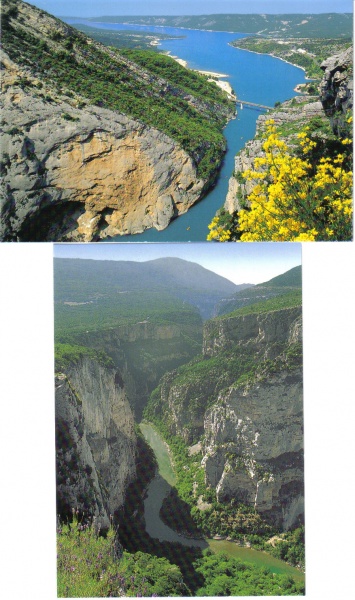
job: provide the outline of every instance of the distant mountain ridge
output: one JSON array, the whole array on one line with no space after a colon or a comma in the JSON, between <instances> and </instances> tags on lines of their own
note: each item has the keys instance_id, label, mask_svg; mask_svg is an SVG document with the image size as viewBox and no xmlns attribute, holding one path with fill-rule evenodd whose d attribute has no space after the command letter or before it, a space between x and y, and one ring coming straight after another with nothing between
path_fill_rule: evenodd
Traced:
<instances>
[{"instance_id":1,"label":"distant mountain ridge","mask_svg":"<svg viewBox=\"0 0 355 600\"><path fill-rule=\"evenodd\" d=\"M268 300L274 297L283 295L296 290L300 290L302 286L302 266L296 266L288 271L266 282L258 284L245 290L241 290L235 293L232 297L222 300L217 307L217 314L220 316L230 313L240 308L263 301Z\"/></svg>"},{"instance_id":2,"label":"distant mountain ridge","mask_svg":"<svg viewBox=\"0 0 355 600\"><path fill-rule=\"evenodd\" d=\"M205 15L181 16L110 16L94 17L88 20L106 22L122 22L132 24L162 26L246 33L257 33L261 35L280 35L280 37L340 37L352 37L352 29L353 17L352 13L331 13L315 14L307 13L305 14L219 14Z\"/></svg>"},{"instance_id":3,"label":"distant mountain ridge","mask_svg":"<svg viewBox=\"0 0 355 600\"><path fill-rule=\"evenodd\" d=\"M61 324L65 325L66 317L71 323L74 318L74 312L87 322L91 310L93 321L101 323L100 327L124 319L133 320L146 318L148 313L153 318L153 311L156 319L173 319L174 311L180 320L186 312L186 319L193 309L198 311L204 320L216 315L216 307L220 301L246 287L236 285L230 281L195 263L176 258L164 258L145 262L123 261L108 261L54 258L55 299ZM100 308L105 306L105 312Z\"/></svg>"}]
</instances>

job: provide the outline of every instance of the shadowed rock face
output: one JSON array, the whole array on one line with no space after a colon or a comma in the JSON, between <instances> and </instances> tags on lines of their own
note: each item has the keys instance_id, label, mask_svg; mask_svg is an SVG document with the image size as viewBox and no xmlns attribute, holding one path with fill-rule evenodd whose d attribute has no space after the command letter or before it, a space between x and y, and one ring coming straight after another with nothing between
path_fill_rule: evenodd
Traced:
<instances>
[{"instance_id":1,"label":"shadowed rock face","mask_svg":"<svg viewBox=\"0 0 355 600\"><path fill-rule=\"evenodd\" d=\"M124 502L126 489L135 476L136 441L133 415L125 394L120 376L115 370L104 367L93 359L83 358L77 363L70 365L65 372L56 375L56 443L57 465L57 510L63 517L74 508L83 511L91 510L98 518L102 526L107 527L110 522L109 515L114 513Z\"/></svg>"},{"instance_id":2,"label":"shadowed rock face","mask_svg":"<svg viewBox=\"0 0 355 600\"><path fill-rule=\"evenodd\" d=\"M0 228L0 236L4 241L49 240L90 241L109 236L141 232L150 227L164 229L173 217L185 212L199 199L205 182L198 179L192 159L165 134L116 112L97 107L86 107L85 111L71 105L63 98L58 97L52 102L47 102L38 95L33 87L23 90L12 83L21 76L30 77L4 55L3 98L3 119L13 125L4 131L2 142L4 178Z\"/></svg>"},{"instance_id":3,"label":"shadowed rock face","mask_svg":"<svg viewBox=\"0 0 355 600\"><path fill-rule=\"evenodd\" d=\"M143 409L151 392L156 386L163 375L172 369L191 360L197 352L201 336L201 328L197 326L184 327L174 324L157 325L147 322L142 322L134 325L122 326L106 331L82 334L77 336L78 343L100 350L104 350L113 360L120 372L124 381L125 392L137 420L141 420ZM186 341L186 331L195 342L190 346Z\"/></svg>"},{"instance_id":4,"label":"shadowed rock face","mask_svg":"<svg viewBox=\"0 0 355 600\"><path fill-rule=\"evenodd\" d=\"M324 71L324 76L320 86L320 95L322 104L326 114L330 117L333 129L335 133L339 133L345 112L353 108L353 49L350 48L339 54L332 56L322 63L321 67Z\"/></svg>"}]
</instances>

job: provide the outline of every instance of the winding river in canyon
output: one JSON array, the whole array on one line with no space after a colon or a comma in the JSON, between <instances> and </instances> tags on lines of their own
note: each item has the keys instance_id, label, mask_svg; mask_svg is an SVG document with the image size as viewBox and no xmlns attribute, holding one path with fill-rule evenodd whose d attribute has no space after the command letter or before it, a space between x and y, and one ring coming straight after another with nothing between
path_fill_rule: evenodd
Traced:
<instances>
[{"instance_id":1,"label":"winding river in canyon","mask_svg":"<svg viewBox=\"0 0 355 600\"><path fill-rule=\"evenodd\" d=\"M161 41L159 45L160 49L186 61L189 68L226 75L222 80L228 81L239 99L272 107L278 101L282 102L295 96L295 86L306 81L304 71L280 59L235 48L230 45L231 41L247 36L240 33L194 30L181 28L128 25L113 23L100 23L78 19L67 19L68 23L74 24L79 22L104 29L143 31L180 37ZM140 234L113 237L104 241L139 242L168 242L205 241L209 231L208 226L217 211L224 203L228 189L228 183L234 169L234 156L255 135L256 121L261 111L245 107L242 111L237 103L237 117L230 121L224 129L228 149L226 153L218 181L205 198L175 220L163 232L152 228Z\"/></svg>"},{"instance_id":2,"label":"winding river in canyon","mask_svg":"<svg viewBox=\"0 0 355 600\"><path fill-rule=\"evenodd\" d=\"M204 548L210 547L216 553L225 553L243 561L252 563L259 567L265 567L274 573L291 575L296 582L304 582L304 576L302 572L265 552L238 546L236 543L224 540L202 539L198 540L181 536L164 524L159 515L162 502L176 482L176 478L167 445L155 428L150 423L142 422L140 428L147 442L154 452L158 465L158 472L149 485L144 503L144 514L147 532L152 538L156 538L161 541L176 542L189 546Z\"/></svg>"}]
</instances>

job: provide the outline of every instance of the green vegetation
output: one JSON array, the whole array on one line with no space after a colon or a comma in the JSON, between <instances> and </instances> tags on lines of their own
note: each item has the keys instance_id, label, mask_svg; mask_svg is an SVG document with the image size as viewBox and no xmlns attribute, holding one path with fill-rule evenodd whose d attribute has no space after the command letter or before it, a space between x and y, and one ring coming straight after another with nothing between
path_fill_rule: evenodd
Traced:
<instances>
[{"instance_id":1,"label":"green vegetation","mask_svg":"<svg viewBox=\"0 0 355 600\"><path fill-rule=\"evenodd\" d=\"M54 289L55 301L55 333L56 341L85 344L84 340L87 334L133 324L152 325L175 324L184 328L186 345L196 344L196 331L201 329L201 318L196 308L182 299L178 298L178 283L171 281L168 276L162 277L149 265L132 262L110 261L94 261L55 259Z\"/></svg>"},{"instance_id":2,"label":"green vegetation","mask_svg":"<svg viewBox=\"0 0 355 600\"><path fill-rule=\"evenodd\" d=\"M313 39L293 38L281 39L273 37L269 38L254 36L236 40L231 44L238 48L265 54L269 54L276 57L281 58L304 69L306 73L307 78L319 79L323 76L323 72L320 68L321 63L330 56L345 50L351 46L351 37L342 40L336 39L329 39L319 38Z\"/></svg>"},{"instance_id":3,"label":"green vegetation","mask_svg":"<svg viewBox=\"0 0 355 600\"><path fill-rule=\"evenodd\" d=\"M154 424L167 442L172 452L174 467L178 478L175 487L170 495L164 502L161 514L167 524L177 531L187 531L190 535L211 537L215 535L227 536L242 543L247 539L256 547L263 548L267 539L277 532L258 515L253 507L247 506L235 497L222 503L217 501L215 490L205 487L204 470L201 466L202 455L201 451L189 454L187 444L197 443L203 434L201 423L208 407L216 403L221 391L228 388L248 385L256 379L260 381L267 380L274 374L286 369L290 372L302 366L302 347L301 343L289 344L275 343L269 350L275 358L266 360L262 354L257 354L251 347L249 351L244 347L240 349L234 344L226 342L214 356L198 356L189 363L180 367L163 378L159 387L153 391L144 412L144 418ZM301 305L300 266L270 281L270 288L278 291L279 295L244 307L230 314L211 320L207 326L206 335L212 338L216 333L214 329L221 319L283 310ZM176 429L176 419L172 417L166 401L167 396L173 395L175 410L184 415L183 438L173 433ZM226 452L226 459L230 468L243 469L251 457L241 456ZM253 467L260 470L260 477L268 476L260 464ZM205 505L202 510L196 503L199 497ZM240 292L248 294L250 290Z\"/></svg>"},{"instance_id":4,"label":"green vegetation","mask_svg":"<svg viewBox=\"0 0 355 600\"><path fill-rule=\"evenodd\" d=\"M190 455L187 446L180 437L172 435L166 426L165 421L156 419L155 424L168 443L173 456L174 466L178 479L177 483L163 503L160 514L164 522L174 530L196 538L211 537L217 534L238 542L243 545L247 542L254 548L265 551L293 566L304 568L304 529L300 528L286 533L279 533L277 529L266 523L254 509L234 500L222 504L216 501L215 489L206 489L204 481L204 471L201 465L202 453L198 452ZM196 506L196 500L200 496L204 504L203 509ZM302 590L301 580L302 576L300 572L299 585L298 590ZM197 560L196 566L205 562ZM274 545L269 544L271 538ZM211 555L209 551L203 555Z\"/></svg>"},{"instance_id":5,"label":"green vegetation","mask_svg":"<svg viewBox=\"0 0 355 600\"><path fill-rule=\"evenodd\" d=\"M100 535L100 531L96 524L95 520L83 525L78 519L77 513L73 512L73 519L71 523L61 525L57 533L58 597L115 597L126 596L130 597L145 596L185 596L188 591L183 581L180 569L164 558L159 558L140 552L133 554L121 551L114 527L112 525L105 535Z\"/></svg>"},{"instance_id":6,"label":"green vegetation","mask_svg":"<svg viewBox=\"0 0 355 600\"><path fill-rule=\"evenodd\" d=\"M317 139L319 144L323 144L322 150L324 154L327 150L326 146L331 144L337 147L338 151L344 148L340 148L339 140L335 135L331 128L329 119L325 116L324 117L319 115L306 120L310 135L315 139ZM300 123L298 119L278 123L275 125L277 133L281 138L289 138L297 148L299 145L299 140L297 137L304 123ZM298 100L293 106L290 102L290 107L299 110L302 108L302 104L307 104L308 100L301 102ZM265 135L265 131L262 127L257 135L258 139L262 139ZM274 116L278 116L276 112Z\"/></svg>"},{"instance_id":7,"label":"green vegetation","mask_svg":"<svg viewBox=\"0 0 355 600\"><path fill-rule=\"evenodd\" d=\"M170 323L193 327L200 326L201 321L197 310L166 293L152 291L148 291L144 294L127 293L119 296L102 298L80 305L62 303L56 305L55 318L55 334L58 341L67 342L77 339L78 334L107 330L111 328L143 322L148 324L161 325Z\"/></svg>"},{"instance_id":8,"label":"green vegetation","mask_svg":"<svg viewBox=\"0 0 355 600\"><path fill-rule=\"evenodd\" d=\"M144 16L124 17L125 23L167 26L230 32L259 33L263 35L277 35L281 37L330 38L348 38L352 36L353 14L349 13L344 14L336 13L310 14L305 15L297 14L269 14L265 15L249 14L233 14L186 16ZM102 22L117 22L117 17L99 17Z\"/></svg>"},{"instance_id":9,"label":"green vegetation","mask_svg":"<svg viewBox=\"0 0 355 600\"><path fill-rule=\"evenodd\" d=\"M158 33L150 34L146 32L131 30L118 31L116 30L104 30L96 27L78 23L73 23L72 26L102 44L116 48L126 48L158 50L158 47L153 43L167 39L179 39L179 36L175 36Z\"/></svg>"},{"instance_id":10,"label":"green vegetation","mask_svg":"<svg viewBox=\"0 0 355 600\"><path fill-rule=\"evenodd\" d=\"M279 575L272 573L266 568L260 568L240 561L225 554L214 554L207 550L202 558L196 561L196 571L202 575L205 582L202 588L198 590L197 596L282 596L293 596L304 595L304 585L295 582L293 578L287 575Z\"/></svg>"},{"instance_id":11,"label":"green vegetation","mask_svg":"<svg viewBox=\"0 0 355 600\"><path fill-rule=\"evenodd\" d=\"M258 302L238 309L226 315L221 315L215 319L223 319L231 317L242 316L252 314L270 312L298 306L302 304L302 294L301 290L294 290L286 294L277 296L264 301Z\"/></svg>"},{"instance_id":12,"label":"green vegetation","mask_svg":"<svg viewBox=\"0 0 355 600\"><path fill-rule=\"evenodd\" d=\"M301 288L302 282L302 269L300 265L293 268L282 274L275 277L264 283L259 285L265 288L276 288L274 289L283 288L291 288L289 287L297 288Z\"/></svg>"},{"instance_id":13,"label":"green vegetation","mask_svg":"<svg viewBox=\"0 0 355 600\"><path fill-rule=\"evenodd\" d=\"M51 85L60 94L74 94L78 102L84 99L94 105L121 112L141 121L143 116L145 123L162 131L179 143L194 160L199 177L210 181L215 177L225 150L225 142L222 132L224 124L233 111L233 105L219 88L204 77L182 67L169 57L160 55L153 51L130 51L120 52L115 48L108 48L89 39L85 35L53 18L53 27L42 31L33 30L18 18L11 17L5 12L2 41L5 50L17 64L30 70L31 74ZM22 6L15 0L11 4L16 8ZM139 64L132 62L127 56L135 57ZM155 73L164 71L164 80Z\"/></svg>"},{"instance_id":14,"label":"green vegetation","mask_svg":"<svg viewBox=\"0 0 355 600\"><path fill-rule=\"evenodd\" d=\"M304 527L302 527L282 534L276 538L271 546L269 545L268 551L274 556L281 559L292 565L304 568L305 564L305 532Z\"/></svg>"},{"instance_id":15,"label":"green vegetation","mask_svg":"<svg viewBox=\"0 0 355 600\"><path fill-rule=\"evenodd\" d=\"M278 296L283 295L296 290L301 290L302 276L301 266L297 266L283 274L274 278L267 282L262 283L237 292L234 295L220 303L217 310L217 315L226 315L240 308L260 302L264 302L269 299Z\"/></svg>"},{"instance_id":16,"label":"green vegetation","mask_svg":"<svg viewBox=\"0 0 355 600\"><path fill-rule=\"evenodd\" d=\"M201 426L196 425L200 420L206 409L214 403L219 393L224 389L231 386L244 385L255 377L259 362L252 351L248 352L244 349L234 347L221 350L217 356L207 357L198 356L190 362L176 369L172 374L168 374L163 380L162 385L169 385L170 389L178 388L182 391L175 399L176 406L185 413L186 424L184 430L186 436L191 443L198 440L201 433ZM152 393L144 414L147 420L157 423L162 415L167 426L172 425L173 420L169 411L164 409L164 402L161 397L159 386Z\"/></svg>"},{"instance_id":17,"label":"green vegetation","mask_svg":"<svg viewBox=\"0 0 355 600\"><path fill-rule=\"evenodd\" d=\"M185 569L190 569L191 588L187 586L181 568L166 558L140 551L132 552L123 551L112 524L107 532L101 532L94 519L85 523L79 520L77 512L73 511L72 520L66 524L60 524L57 533L58 597L89 597L194 596L232 596L261 595L294 596L304 594L304 585L296 582L291 576L272 573L265 567L261 568L241 561L223 554L215 554L210 550L201 551L179 547L180 551L185 560ZM171 544L170 554L174 561L174 544ZM159 552L157 542L155 550Z\"/></svg>"},{"instance_id":18,"label":"green vegetation","mask_svg":"<svg viewBox=\"0 0 355 600\"><path fill-rule=\"evenodd\" d=\"M109 368L113 368L114 366L112 359L107 356L105 352L92 349L87 347L67 344L57 343L55 346L55 365L56 373L66 369L69 365L77 363L85 357L92 359Z\"/></svg>"},{"instance_id":19,"label":"green vegetation","mask_svg":"<svg viewBox=\"0 0 355 600\"><path fill-rule=\"evenodd\" d=\"M164 501L161 511L161 518L173 529L198 537L228 536L233 540L243 543L247 540L252 541L254 546L263 548L265 541L278 531L266 523L252 507L233 501L222 503L217 501L215 489L205 487L204 470L201 465L202 453L200 452L190 455L186 444L180 436L172 435L166 422L166 415L161 419L152 414L149 404L144 414L144 418L151 419L168 444L173 456L174 467L177 477L177 481L170 494ZM203 511L197 507L196 502L200 496L207 505Z\"/></svg>"}]
</instances>

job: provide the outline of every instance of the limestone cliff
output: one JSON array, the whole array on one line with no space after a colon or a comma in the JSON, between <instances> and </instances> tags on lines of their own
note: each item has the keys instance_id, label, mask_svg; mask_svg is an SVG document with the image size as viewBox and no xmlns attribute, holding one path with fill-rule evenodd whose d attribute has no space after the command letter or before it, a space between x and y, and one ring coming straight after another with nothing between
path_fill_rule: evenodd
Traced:
<instances>
[{"instance_id":1,"label":"limestone cliff","mask_svg":"<svg viewBox=\"0 0 355 600\"><path fill-rule=\"evenodd\" d=\"M302 522L304 513L303 474L303 412L302 389L302 327L301 306L295 306L281 310L215 319L206 323L204 328L203 359L200 363L190 363L189 369L174 371L163 378L157 400L157 393L151 400L151 406L169 425L172 432L181 436L190 444L202 440L203 455L206 483L217 491L218 502L228 502L234 499L254 507L263 517L285 530Z\"/></svg>"},{"instance_id":2,"label":"limestone cliff","mask_svg":"<svg viewBox=\"0 0 355 600\"><path fill-rule=\"evenodd\" d=\"M56 374L56 441L57 463L57 508L62 516L68 514L72 508L94 513L103 526L108 526L111 515L124 503L126 489L135 476L136 441L133 415L117 370L102 365L98 361L88 357L83 357L67 366L64 371Z\"/></svg>"},{"instance_id":3,"label":"limestone cliff","mask_svg":"<svg viewBox=\"0 0 355 600\"><path fill-rule=\"evenodd\" d=\"M125 325L97 332L89 332L75 336L78 344L104 351L111 358L121 374L128 400L137 418L141 418L143 408L146 403L150 393L156 386L163 375L168 371L191 360L201 349L201 328L198 324L185 326L171 323L158 325L147 321L129 325Z\"/></svg>"},{"instance_id":4,"label":"limestone cliff","mask_svg":"<svg viewBox=\"0 0 355 600\"><path fill-rule=\"evenodd\" d=\"M16 81L28 74L19 70L11 60L4 55L2 116L7 124L2 140L4 174L3 181L4 202L2 207L0 236L5 240L49 240L92 241L109 236L141 232L150 227L164 229L172 218L187 211L200 197L205 182L198 178L193 161L184 150L164 134L122 114L102 108L89 106L84 110L77 108L69 98L54 98L50 103L31 88L21 89ZM34 86L39 82L33 79Z\"/></svg>"},{"instance_id":5,"label":"limestone cliff","mask_svg":"<svg viewBox=\"0 0 355 600\"><path fill-rule=\"evenodd\" d=\"M211 334L211 325L204 344L206 354L214 355L230 344L241 345L247 350L252 348L260 367L255 377L246 384L237 384L220 393L216 402L205 414L204 425L204 463L207 483L216 488L218 501L229 500L233 498L253 506L262 515L285 530L303 521L304 510L303 473L303 426L302 365L291 365L287 357L301 342L301 312L299 307L246 317L221 319Z\"/></svg>"},{"instance_id":6,"label":"limestone cliff","mask_svg":"<svg viewBox=\"0 0 355 600\"><path fill-rule=\"evenodd\" d=\"M118 50L104 46L47 13L19 0L4 0L2 10L2 41L1 56L2 78L2 160L2 191L0 237L3 241L93 241L110 236L137 233L149 228L164 229L174 217L187 211L203 194L216 177L225 149L222 127L233 112L233 106L224 93L200 76L178 65L173 59L146 51L146 57L138 56L136 63Z\"/></svg>"},{"instance_id":7,"label":"limestone cliff","mask_svg":"<svg viewBox=\"0 0 355 600\"><path fill-rule=\"evenodd\" d=\"M217 490L217 497L220 502L234 499L255 507L258 512L278 526L287 529L303 521L304 506L303 441L302 376L300 369L290 373L286 368L275 375L271 374L263 381L250 386L246 389L231 388L219 396L218 403L207 412L204 423L205 439L203 463L205 467L207 483Z\"/></svg>"}]
</instances>

